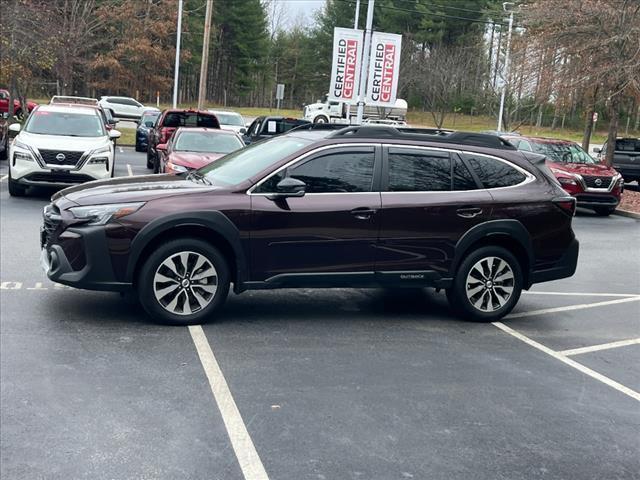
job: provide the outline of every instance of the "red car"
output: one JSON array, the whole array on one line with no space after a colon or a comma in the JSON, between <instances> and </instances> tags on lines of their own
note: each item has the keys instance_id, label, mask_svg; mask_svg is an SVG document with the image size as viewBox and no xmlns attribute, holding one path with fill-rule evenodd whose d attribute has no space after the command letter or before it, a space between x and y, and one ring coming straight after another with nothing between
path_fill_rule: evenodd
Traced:
<instances>
[{"instance_id":1,"label":"red car","mask_svg":"<svg viewBox=\"0 0 640 480\"><path fill-rule=\"evenodd\" d=\"M7 112L9 112L9 102L10 94L8 90L4 89L0 89L0 114ZM24 112L20 101L16 98L13 99L14 109L14 114L17 118L21 118ZM29 113L38 105L36 102L27 101L27 108Z\"/></svg>"},{"instance_id":2,"label":"red car","mask_svg":"<svg viewBox=\"0 0 640 480\"><path fill-rule=\"evenodd\" d=\"M168 142L175 130L181 127L187 127L192 128L203 127L211 129L220 129L220 123L215 115L207 111L201 111L190 109L168 109L163 111L153 127L149 131L148 136L147 159L147 168L153 169L154 173L159 173L160 169L160 157L157 149L157 145L164 144Z\"/></svg>"},{"instance_id":3,"label":"red car","mask_svg":"<svg viewBox=\"0 0 640 480\"><path fill-rule=\"evenodd\" d=\"M181 173L200 168L227 154L244 147L245 145L241 137L235 132L218 129L200 128L178 128L167 144L158 144L156 148L159 153L160 173Z\"/></svg>"},{"instance_id":4,"label":"red car","mask_svg":"<svg viewBox=\"0 0 640 480\"><path fill-rule=\"evenodd\" d=\"M578 206L593 209L597 214L605 216L611 214L616 208L620 201L624 183L622 176L614 169L593 158L578 145L570 141L539 137L509 136L502 136L519 150L543 154L548 157L547 164L565 191L576 198Z\"/></svg>"}]
</instances>

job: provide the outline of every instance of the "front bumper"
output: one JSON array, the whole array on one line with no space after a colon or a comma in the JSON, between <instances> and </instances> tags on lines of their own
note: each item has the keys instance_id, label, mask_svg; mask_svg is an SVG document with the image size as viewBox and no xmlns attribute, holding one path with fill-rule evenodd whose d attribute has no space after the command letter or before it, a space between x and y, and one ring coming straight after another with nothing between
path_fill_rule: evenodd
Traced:
<instances>
[{"instance_id":1,"label":"front bumper","mask_svg":"<svg viewBox=\"0 0 640 480\"><path fill-rule=\"evenodd\" d=\"M578 208L579 207L592 207L596 206L611 207L616 207L620 202L620 196L612 194L592 194L586 193L584 194L577 194L573 196L576 198Z\"/></svg>"},{"instance_id":2,"label":"front bumper","mask_svg":"<svg viewBox=\"0 0 640 480\"><path fill-rule=\"evenodd\" d=\"M579 244L578 240L574 238L565 253L561 258L553 267L541 270L531 272L529 282L531 284L545 282L570 277L576 272L579 250Z\"/></svg>"},{"instance_id":3,"label":"front bumper","mask_svg":"<svg viewBox=\"0 0 640 480\"><path fill-rule=\"evenodd\" d=\"M108 249L107 239L104 227L100 226L91 227L85 226L81 228L67 228L59 238L65 241L66 243L43 244L41 255L41 265L50 280L58 283L82 289L108 291L127 291L133 286L129 283L121 282L116 279Z\"/></svg>"}]
</instances>

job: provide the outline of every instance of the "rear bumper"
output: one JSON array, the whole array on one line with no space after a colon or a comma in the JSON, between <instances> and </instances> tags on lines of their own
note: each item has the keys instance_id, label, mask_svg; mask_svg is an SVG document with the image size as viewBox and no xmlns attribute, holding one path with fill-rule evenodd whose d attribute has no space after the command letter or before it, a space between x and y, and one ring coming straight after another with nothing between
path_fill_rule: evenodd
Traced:
<instances>
[{"instance_id":1,"label":"rear bumper","mask_svg":"<svg viewBox=\"0 0 640 480\"><path fill-rule=\"evenodd\" d=\"M579 244L578 240L574 238L570 244L568 249L558 262L551 268L531 272L529 285L570 277L576 272L579 249Z\"/></svg>"}]
</instances>

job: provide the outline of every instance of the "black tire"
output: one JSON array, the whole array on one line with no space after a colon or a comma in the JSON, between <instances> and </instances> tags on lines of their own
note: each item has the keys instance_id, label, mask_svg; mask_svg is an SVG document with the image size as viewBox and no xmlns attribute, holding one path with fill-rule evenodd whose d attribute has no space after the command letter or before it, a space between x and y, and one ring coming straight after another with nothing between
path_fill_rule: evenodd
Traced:
<instances>
[{"instance_id":1,"label":"black tire","mask_svg":"<svg viewBox=\"0 0 640 480\"><path fill-rule=\"evenodd\" d=\"M8 189L10 196L17 197L21 197L25 196L26 192L26 187L13 180L11 177L11 169L9 169L8 185Z\"/></svg>"},{"instance_id":2,"label":"black tire","mask_svg":"<svg viewBox=\"0 0 640 480\"><path fill-rule=\"evenodd\" d=\"M163 323L175 325L188 325L205 323L211 319L214 312L222 306L228 294L230 283L230 277L228 263L222 254L212 245L202 240L190 238L178 238L161 245L155 249L140 269L136 284L140 302L147 313L156 320ZM191 270L197 263L200 255L208 262L195 270ZM175 256L186 252L186 268L181 268L181 258ZM213 274L199 279L191 278L195 275L203 275L212 270ZM170 278L170 281L157 281L158 278ZM173 290L163 293L161 292L175 286ZM201 300L208 301L203 307ZM160 299L156 298L156 292L159 292ZM173 271L166 266L171 264ZM193 313L186 313L184 309L188 310ZM186 284L181 283L186 280Z\"/></svg>"},{"instance_id":3,"label":"black tire","mask_svg":"<svg viewBox=\"0 0 640 480\"><path fill-rule=\"evenodd\" d=\"M602 216L608 216L612 214L615 211L616 207L594 207L594 210L597 215Z\"/></svg>"},{"instance_id":4,"label":"black tire","mask_svg":"<svg viewBox=\"0 0 640 480\"><path fill-rule=\"evenodd\" d=\"M514 307L518 301L522 290L523 282L522 269L517 259L511 252L504 248L495 246L488 246L480 248L469 253L459 266L451 288L447 289L447 297L452 308L466 319L478 322L491 322L496 321L508 314ZM469 274L477 265L481 266L484 260L488 261L493 270L487 277L487 281L479 280L475 283L467 283L467 278L476 278ZM492 257L501 260L507 264L510 270L505 269L501 263L490 260ZM493 284L501 276L500 286L496 288ZM512 274L512 280L504 280L508 273ZM477 293L468 295L467 291L471 292L481 287ZM512 289L507 298L508 287ZM472 301L480 303L478 308ZM503 299L505 304L500 304Z\"/></svg>"},{"instance_id":5,"label":"black tire","mask_svg":"<svg viewBox=\"0 0 640 480\"><path fill-rule=\"evenodd\" d=\"M329 123L329 119L325 116L324 115L320 115L316 117L315 116L313 123L316 124L322 124Z\"/></svg>"},{"instance_id":6,"label":"black tire","mask_svg":"<svg viewBox=\"0 0 640 480\"><path fill-rule=\"evenodd\" d=\"M24 114L22 109L19 109L14 112L15 119L16 118L21 121L24 119Z\"/></svg>"},{"instance_id":7,"label":"black tire","mask_svg":"<svg viewBox=\"0 0 640 480\"><path fill-rule=\"evenodd\" d=\"M141 148L137 142L136 141L135 148L134 146L136 152L143 152L144 150L143 148L142 150L142 146Z\"/></svg>"},{"instance_id":8,"label":"black tire","mask_svg":"<svg viewBox=\"0 0 640 480\"><path fill-rule=\"evenodd\" d=\"M154 169L154 160L153 155L149 147L148 146L147 153L147 164L146 162L147 169Z\"/></svg>"}]
</instances>

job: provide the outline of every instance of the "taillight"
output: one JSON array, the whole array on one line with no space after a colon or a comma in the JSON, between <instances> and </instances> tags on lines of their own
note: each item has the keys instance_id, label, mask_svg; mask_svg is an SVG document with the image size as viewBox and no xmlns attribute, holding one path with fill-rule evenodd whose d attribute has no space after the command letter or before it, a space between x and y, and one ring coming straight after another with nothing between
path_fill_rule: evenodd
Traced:
<instances>
[{"instance_id":1,"label":"taillight","mask_svg":"<svg viewBox=\"0 0 640 480\"><path fill-rule=\"evenodd\" d=\"M576 199L573 197L557 197L552 200L555 205L570 216L574 216L576 209Z\"/></svg>"}]
</instances>

